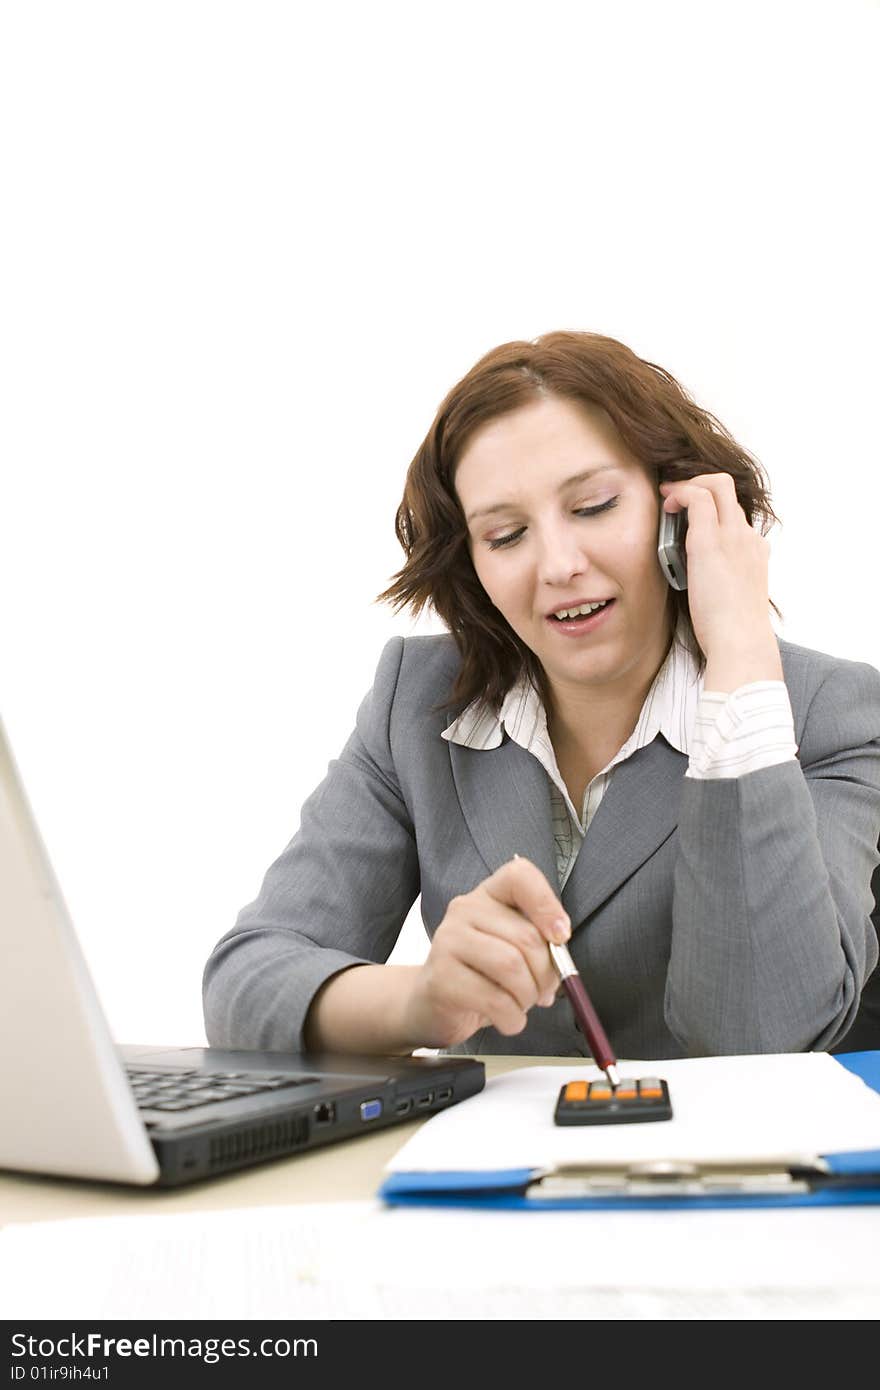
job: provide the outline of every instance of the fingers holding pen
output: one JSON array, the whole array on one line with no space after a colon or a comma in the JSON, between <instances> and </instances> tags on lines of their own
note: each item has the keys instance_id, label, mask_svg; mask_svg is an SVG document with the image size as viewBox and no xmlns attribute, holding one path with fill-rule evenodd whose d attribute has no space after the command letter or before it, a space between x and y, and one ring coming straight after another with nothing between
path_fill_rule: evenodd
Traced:
<instances>
[{"instance_id":1,"label":"fingers holding pen","mask_svg":"<svg viewBox=\"0 0 880 1390\"><path fill-rule=\"evenodd\" d=\"M569 939L571 932L570 918L542 872L536 865L516 853L511 860L483 883L489 891L497 890L500 899L517 908L538 929L548 942L563 943Z\"/></svg>"},{"instance_id":2,"label":"fingers holding pen","mask_svg":"<svg viewBox=\"0 0 880 1390\"><path fill-rule=\"evenodd\" d=\"M477 885L476 889L453 899L435 933L427 959L417 975L408 1010L415 1034L425 1045L445 1045L466 1038L486 1021L505 1034L519 1033L525 1027L529 1010L536 1004L548 1006L554 1001L559 981L548 947L550 942L563 942L570 934L570 921L543 873L530 861L516 857Z\"/></svg>"},{"instance_id":3,"label":"fingers holding pen","mask_svg":"<svg viewBox=\"0 0 880 1390\"><path fill-rule=\"evenodd\" d=\"M523 1005L513 993L462 955L451 951L444 960L439 954L437 961L438 975L434 991L436 1006L447 1018L451 1033L445 1040L446 1044L463 1041L477 1028L490 1025L505 1036L518 1034L526 1025L529 1005Z\"/></svg>"},{"instance_id":4,"label":"fingers holding pen","mask_svg":"<svg viewBox=\"0 0 880 1390\"><path fill-rule=\"evenodd\" d=\"M538 1002L548 1008L555 1002L559 987L559 979L552 957L546 948L550 943L565 944L571 937L570 918L542 872L530 861L515 853L513 859L499 871L504 877L504 888L514 899L521 913L539 934L538 948L540 976L547 986ZM547 966L548 958L551 963L548 971Z\"/></svg>"},{"instance_id":5,"label":"fingers holding pen","mask_svg":"<svg viewBox=\"0 0 880 1390\"><path fill-rule=\"evenodd\" d=\"M524 1012L554 993L556 982L555 970L547 948L547 940L535 926L513 909L478 892L473 902L461 898L450 905L450 924L455 932L455 952L459 959L506 991Z\"/></svg>"}]
</instances>

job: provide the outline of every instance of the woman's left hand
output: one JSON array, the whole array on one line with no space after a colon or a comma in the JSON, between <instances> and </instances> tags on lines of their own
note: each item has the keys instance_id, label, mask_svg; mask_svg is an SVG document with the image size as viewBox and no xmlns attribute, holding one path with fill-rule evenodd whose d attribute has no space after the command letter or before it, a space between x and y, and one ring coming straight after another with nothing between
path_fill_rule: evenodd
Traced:
<instances>
[{"instance_id":1,"label":"woman's left hand","mask_svg":"<svg viewBox=\"0 0 880 1390\"><path fill-rule=\"evenodd\" d=\"M737 499L733 479L727 473L711 473L681 481L660 483L663 510L673 513L686 508L689 517L685 542L688 579L687 595L694 632L707 661L705 689L730 690L751 680L783 678L776 638L770 622L768 583L769 542L750 525Z\"/></svg>"}]
</instances>

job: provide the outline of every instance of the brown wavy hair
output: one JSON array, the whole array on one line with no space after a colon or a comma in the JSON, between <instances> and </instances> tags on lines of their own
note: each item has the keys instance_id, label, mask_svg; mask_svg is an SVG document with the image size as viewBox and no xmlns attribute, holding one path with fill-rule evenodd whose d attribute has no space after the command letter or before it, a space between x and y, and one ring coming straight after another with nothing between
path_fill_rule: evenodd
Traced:
<instances>
[{"instance_id":1,"label":"brown wavy hair","mask_svg":"<svg viewBox=\"0 0 880 1390\"><path fill-rule=\"evenodd\" d=\"M707 472L726 472L734 479L736 495L750 523L758 522L764 535L776 521L763 468L713 415L698 406L674 377L613 338L586 332L556 331L529 341L508 342L486 353L448 393L408 469L403 496L396 517L396 533L407 559L378 599L417 615L427 607L434 610L452 633L461 654L461 666L449 699L438 708L463 707L479 696L496 711L512 683L525 673L545 700L549 694L542 666L490 601L473 568L467 523L453 483L457 464L474 432L491 420L552 394L602 408L610 417L628 451L652 471L656 482L683 480ZM700 664L705 664L691 624L686 593L669 589L673 620L682 619L687 642Z\"/></svg>"}]
</instances>

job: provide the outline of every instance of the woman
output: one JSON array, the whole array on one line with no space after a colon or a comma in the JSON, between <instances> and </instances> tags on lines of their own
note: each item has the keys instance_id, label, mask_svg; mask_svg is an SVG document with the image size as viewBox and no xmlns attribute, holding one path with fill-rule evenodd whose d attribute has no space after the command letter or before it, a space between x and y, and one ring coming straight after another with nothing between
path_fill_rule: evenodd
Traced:
<instances>
[{"instance_id":1,"label":"woman","mask_svg":"<svg viewBox=\"0 0 880 1390\"><path fill-rule=\"evenodd\" d=\"M880 672L776 640L770 621L767 541L751 523L774 519L758 465L667 373L606 336L563 332L495 348L450 391L410 468L396 526L407 560L383 598L417 612L430 603L451 634L390 640L347 744L303 809L300 829L206 964L204 996L208 1038L216 1046L396 1053L426 1046L464 1052L589 1055L555 975L547 942L566 940L618 1055L638 1058L831 1048L848 1034L878 954L871 885L880 834ZM657 560L660 512L687 512L687 591L672 589ZM384 965L418 893L431 950L420 966Z\"/></svg>"}]
</instances>

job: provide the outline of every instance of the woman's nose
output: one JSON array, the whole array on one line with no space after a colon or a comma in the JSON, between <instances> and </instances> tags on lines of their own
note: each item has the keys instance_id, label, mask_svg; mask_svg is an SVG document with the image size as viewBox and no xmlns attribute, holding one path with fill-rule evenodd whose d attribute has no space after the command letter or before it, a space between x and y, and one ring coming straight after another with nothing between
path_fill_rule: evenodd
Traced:
<instances>
[{"instance_id":1,"label":"woman's nose","mask_svg":"<svg viewBox=\"0 0 880 1390\"><path fill-rule=\"evenodd\" d=\"M568 528L558 528L542 536L539 543L539 554L538 558L539 578L548 585L566 585L572 577L582 573L589 567L589 561L579 541Z\"/></svg>"}]
</instances>

